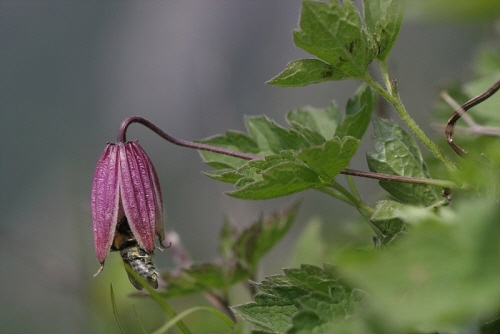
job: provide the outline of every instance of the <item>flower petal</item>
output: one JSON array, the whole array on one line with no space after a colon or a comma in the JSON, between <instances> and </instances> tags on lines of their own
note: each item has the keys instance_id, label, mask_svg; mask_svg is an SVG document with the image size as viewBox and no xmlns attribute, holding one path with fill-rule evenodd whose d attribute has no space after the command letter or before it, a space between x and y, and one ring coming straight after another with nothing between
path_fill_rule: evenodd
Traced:
<instances>
[{"instance_id":1,"label":"flower petal","mask_svg":"<svg viewBox=\"0 0 500 334\"><path fill-rule=\"evenodd\" d=\"M137 142L119 143L120 175L120 194L124 211L129 223L132 233L136 238L140 246L149 252L153 252L155 247L154 242L155 227L156 223L157 202L155 189L156 187L150 171L151 161L147 157L144 151Z\"/></svg>"},{"instance_id":2,"label":"flower petal","mask_svg":"<svg viewBox=\"0 0 500 334\"><path fill-rule=\"evenodd\" d=\"M106 147L98 161L95 171L92 187L91 198L92 215L94 236L95 252L100 263L103 264L105 259L109 253L114 234L117 221L119 197L118 186L119 188L118 150L117 145L109 143Z\"/></svg>"},{"instance_id":3,"label":"flower petal","mask_svg":"<svg viewBox=\"0 0 500 334\"><path fill-rule=\"evenodd\" d=\"M143 153L144 159L148 161L148 166L150 175L152 180L153 188L155 195L156 216L155 223L155 232L158 237L160 245L161 246L165 238L164 225L164 218L163 201L161 189L160 184L156 170L152 162L145 152L144 150Z\"/></svg>"}]
</instances>

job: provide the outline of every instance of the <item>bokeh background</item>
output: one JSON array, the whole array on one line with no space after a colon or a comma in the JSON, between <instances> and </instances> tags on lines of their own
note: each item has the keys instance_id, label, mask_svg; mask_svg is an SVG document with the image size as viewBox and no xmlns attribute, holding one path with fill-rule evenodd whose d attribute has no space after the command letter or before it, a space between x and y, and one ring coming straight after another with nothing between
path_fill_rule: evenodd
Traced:
<instances>
[{"instance_id":1,"label":"bokeh background","mask_svg":"<svg viewBox=\"0 0 500 334\"><path fill-rule=\"evenodd\" d=\"M155 329L163 320L161 311L148 300L130 299L127 294L133 292L117 254L111 254L103 274L92 279L99 266L94 256L89 199L93 170L106 142L115 140L119 125L126 116L142 115L174 136L185 139L198 139L221 133L228 129L244 130L244 115L267 115L283 125L286 112L304 105L324 107L334 98L342 109L359 84L353 80L289 89L271 87L263 83L280 72L290 60L308 56L292 44L291 30L297 28L301 1L215 1L4 1L0 2L0 280L0 333L117 333L109 296L109 283L113 283L119 309L132 327L137 323L132 303L147 329ZM158 170L164 194L168 228L177 231L194 261L209 261L217 258L217 237L225 216L240 226L247 226L261 214L302 198L301 212L291 233L264 259L261 275L277 274L290 260L290 254L297 236L310 218L321 217L325 236L335 240L352 226L355 213L344 204L311 192L272 201L243 201L223 195L232 186L215 182L199 173L209 168L202 164L197 152L169 144L141 126L133 124L128 133L128 139L139 139ZM403 101L425 131L431 134L432 106L440 89L451 83L469 77L475 48L495 34L492 21L500 12L497 1L472 2L468 0L440 1L438 6L415 0L409 2L408 14L389 62L392 75L397 78ZM382 195L375 181L359 181L369 202ZM199 296L172 301L179 310L205 303ZM159 268L174 266L167 250L154 257ZM371 149L367 139L352 167L365 170L364 153ZM235 302L247 301L249 296L235 290ZM195 318L191 318L195 328L206 329ZM366 224L354 228L365 229L368 237L370 232Z\"/></svg>"}]
</instances>

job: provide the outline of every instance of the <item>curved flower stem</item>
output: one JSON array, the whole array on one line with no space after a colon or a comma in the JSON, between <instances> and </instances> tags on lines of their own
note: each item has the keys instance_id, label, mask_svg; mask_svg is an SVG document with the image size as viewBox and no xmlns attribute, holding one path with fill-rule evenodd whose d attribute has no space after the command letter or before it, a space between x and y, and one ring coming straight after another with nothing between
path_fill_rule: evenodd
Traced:
<instances>
[{"instance_id":1,"label":"curved flower stem","mask_svg":"<svg viewBox=\"0 0 500 334\"><path fill-rule=\"evenodd\" d=\"M209 151L226 155L244 159L249 160L260 159L261 161L264 157L234 151L229 149L198 143L193 142L175 138L166 133L154 124L147 120L141 117L137 116L132 116L123 121L119 130L117 138L118 142L126 142L126 132L129 125L133 123L139 123L145 126L157 134L164 139L176 145L195 149Z\"/></svg>"},{"instance_id":2,"label":"curved flower stem","mask_svg":"<svg viewBox=\"0 0 500 334\"><path fill-rule=\"evenodd\" d=\"M117 138L118 142L126 142L126 132L129 125L133 123L139 123L145 126L157 134L164 139L176 145L191 148L198 150L202 150L240 158L246 160L263 160L266 158L261 156L239 152L224 148L184 140L175 138L169 135L148 120L138 116L131 116L122 122ZM424 184L449 188L457 188L457 185L453 181L408 177L386 174L368 172L349 169L344 169L339 173L342 174L349 175L393 182L398 182L420 184ZM379 86L382 91L385 90Z\"/></svg>"},{"instance_id":3,"label":"curved flower stem","mask_svg":"<svg viewBox=\"0 0 500 334\"><path fill-rule=\"evenodd\" d=\"M420 128L410 116L403 105L399 96L396 92L396 88L395 83L387 83L390 91L386 91L382 86L369 76L368 76L363 80L390 103L393 105L402 120L421 142L425 146L431 151L434 156L442 162L449 171L455 171L456 167L452 161L447 157L433 141L429 139L425 133Z\"/></svg>"}]
</instances>

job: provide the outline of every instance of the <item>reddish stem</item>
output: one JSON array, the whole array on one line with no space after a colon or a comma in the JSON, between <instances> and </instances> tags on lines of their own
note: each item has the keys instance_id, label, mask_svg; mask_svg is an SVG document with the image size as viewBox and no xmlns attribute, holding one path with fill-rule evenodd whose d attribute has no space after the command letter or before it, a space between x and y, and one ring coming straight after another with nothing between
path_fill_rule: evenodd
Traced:
<instances>
[{"instance_id":1,"label":"reddish stem","mask_svg":"<svg viewBox=\"0 0 500 334\"><path fill-rule=\"evenodd\" d=\"M200 143L193 142L175 138L169 135L155 125L149 121L141 117L137 116L131 116L123 121L119 130L117 138L117 142L126 142L126 132L129 125L133 123L139 123L145 126L157 134L164 139L176 145L190 148L218 153L243 159L248 160L263 160L263 157L244 153Z\"/></svg>"},{"instance_id":2,"label":"reddish stem","mask_svg":"<svg viewBox=\"0 0 500 334\"><path fill-rule=\"evenodd\" d=\"M120 127L117 138L118 142L126 142L126 132L129 125L133 123L139 123L145 126L157 134L164 139L176 145L195 149L213 152L247 160L264 160L265 157L239 152L224 148L212 146L206 144L193 142L175 138L169 135L148 120L138 116L131 116L123 121ZM342 174L368 178L393 182L421 184L426 184L435 186L439 186L447 188L453 188L457 186L451 181L431 179L416 178L385 174L368 172L349 169L343 169L340 173Z\"/></svg>"}]
</instances>

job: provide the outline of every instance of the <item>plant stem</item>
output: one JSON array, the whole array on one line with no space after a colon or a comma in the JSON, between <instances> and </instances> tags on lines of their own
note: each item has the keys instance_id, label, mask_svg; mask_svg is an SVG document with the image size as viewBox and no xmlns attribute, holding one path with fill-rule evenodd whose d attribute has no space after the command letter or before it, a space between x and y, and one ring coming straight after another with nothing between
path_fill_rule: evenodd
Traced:
<instances>
[{"instance_id":1,"label":"plant stem","mask_svg":"<svg viewBox=\"0 0 500 334\"><path fill-rule=\"evenodd\" d=\"M210 292L205 294L205 298L216 308L220 310L234 323L236 322L236 318L230 307L229 303L229 299L228 299L226 294L222 295L219 295L214 292Z\"/></svg>"},{"instance_id":2,"label":"plant stem","mask_svg":"<svg viewBox=\"0 0 500 334\"><path fill-rule=\"evenodd\" d=\"M442 162L449 171L455 171L456 167L452 161L447 157L433 141L429 139L425 133L420 128L411 117L406 110L398 94L390 94L394 91L391 83L386 83L391 87L389 91L383 90L385 89L371 77L367 76L364 80L367 84L375 90L390 103L392 104L403 121L421 142L425 146L429 149L434 156Z\"/></svg>"},{"instance_id":3,"label":"plant stem","mask_svg":"<svg viewBox=\"0 0 500 334\"><path fill-rule=\"evenodd\" d=\"M336 190L332 189L328 187L321 187L315 189L317 190L333 197L345 203L350 205L355 206L355 203L351 200Z\"/></svg>"},{"instance_id":4,"label":"plant stem","mask_svg":"<svg viewBox=\"0 0 500 334\"><path fill-rule=\"evenodd\" d=\"M346 174L346 179L348 183L350 189L353 195L357 197L357 198L361 198L361 195L355 183L355 181L353 177L352 176L354 175L350 175Z\"/></svg>"},{"instance_id":5,"label":"plant stem","mask_svg":"<svg viewBox=\"0 0 500 334\"><path fill-rule=\"evenodd\" d=\"M211 313L215 315L226 324L227 327L232 331L235 325L232 320L219 311L210 307L198 306L199 307L194 307L186 310L182 312L178 315L170 320L152 334L158 334L165 333L171 328L178 322L185 317L190 314L194 312L202 311L206 311Z\"/></svg>"},{"instance_id":6,"label":"plant stem","mask_svg":"<svg viewBox=\"0 0 500 334\"><path fill-rule=\"evenodd\" d=\"M337 182L333 181L330 186L339 192L347 198L358 211L361 215L368 219L373 213L373 208L364 202L359 198L357 198L353 195Z\"/></svg>"},{"instance_id":7,"label":"plant stem","mask_svg":"<svg viewBox=\"0 0 500 334\"><path fill-rule=\"evenodd\" d=\"M173 308L163 299L159 293L146 282L144 278L134 271L130 265L125 265L125 268L128 274L129 274L141 284L143 288L147 290L152 299L157 302L170 317L171 318L176 318L177 315ZM181 319L175 322L180 330L183 334L192 334L189 329Z\"/></svg>"},{"instance_id":8,"label":"plant stem","mask_svg":"<svg viewBox=\"0 0 500 334\"><path fill-rule=\"evenodd\" d=\"M435 179L417 178L407 177L389 174L375 173L355 170L349 169L345 169L340 172L345 175L350 175L380 180L383 181L396 182L416 184L422 184L426 185L437 186L445 188L456 188L459 186L452 181Z\"/></svg>"},{"instance_id":9,"label":"plant stem","mask_svg":"<svg viewBox=\"0 0 500 334\"><path fill-rule=\"evenodd\" d=\"M157 134L164 139L176 145L195 149L209 151L239 158L248 160L259 159L263 159L263 157L253 155L235 151L228 149L213 146L184 140L175 138L166 133L151 122L141 117L137 116L133 116L124 120L121 125L118 133L117 140L119 142L126 142L126 132L129 125L133 123L139 123L145 126Z\"/></svg>"},{"instance_id":10,"label":"plant stem","mask_svg":"<svg viewBox=\"0 0 500 334\"><path fill-rule=\"evenodd\" d=\"M380 61L382 62L379 62L381 73L387 92L389 92L390 95L394 95L394 92L393 92L388 71L387 64L385 61Z\"/></svg>"},{"instance_id":11,"label":"plant stem","mask_svg":"<svg viewBox=\"0 0 500 334\"><path fill-rule=\"evenodd\" d=\"M500 90L500 79L494 85L487 90L481 94L471 99L458 108L452 115L448 121L445 129L445 133L448 143L453 150L460 156L465 156L466 152L456 144L453 141L453 135L455 124L466 111L478 104L483 102L489 98L499 90Z\"/></svg>"},{"instance_id":12,"label":"plant stem","mask_svg":"<svg viewBox=\"0 0 500 334\"><path fill-rule=\"evenodd\" d=\"M151 122L141 117L136 116L132 116L123 121L118 134L118 142L126 142L126 132L129 125L133 123L139 123L145 126L157 134L164 139L176 145L195 149L199 150L203 150L248 160L263 160L266 158L261 156L239 152L224 148L184 140L175 138L166 133ZM367 172L348 169L344 169L339 173L342 174L349 175L393 182L411 183L418 184L425 184L450 188L456 188L457 186L454 182L450 181L442 180L408 177L386 174ZM384 92L386 92L375 81L374 83Z\"/></svg>"}]
</instances>

